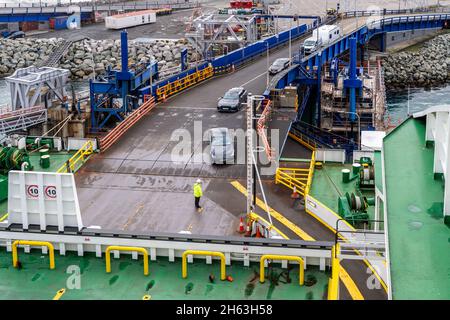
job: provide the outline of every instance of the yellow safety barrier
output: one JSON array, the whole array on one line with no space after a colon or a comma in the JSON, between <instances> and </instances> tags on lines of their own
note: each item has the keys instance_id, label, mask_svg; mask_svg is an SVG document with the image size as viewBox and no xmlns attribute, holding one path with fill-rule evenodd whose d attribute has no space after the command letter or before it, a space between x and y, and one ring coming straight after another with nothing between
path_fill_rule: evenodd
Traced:
<instances>
[{"instance_id":1,"label":"yellow safety barrier","mask_svg":"<svg viewBox=\"0 0 450 320\"><path fill-rule=\"evenodd\" d=\"M263 255L260 259L260 283L264 283L265 281L265 260L282 260L295 261L299 263L299 284L301 287L304 283L304 260L300 257L295 256L273 255Z\"/></svg>"},{"instance_id":2,"label":"yellow safety barrier","mask_svg":"<svg viewBox=\"0 0 450 320\"><path fill-rule=\"evenodd\" d=\"M315 160L315 151L312 152L312 153L310 165L307 182L306 184L304 196L310 195L309 194L311 187L314 173L316 161Z\"/></svg>"},{"instance_id":3,"label":"yellow safety barrier","mask_svg":"<svg viewBox=\"0 0 450 320\"><path fill-rule=\"evenodd\" d=\"M163 99L163 97L168 97L185 89L196 84L213 76L214 74L214 69L212 66L208 66L207 68L197 71L185 77L168 84L157 89L156 92L157 100L159 101Z\"/></svg>"},{"instance_id":4,"label":"yellow safety barrier","mask_svg":"<svg viewBox=\"0 0 450 320\"><path fill-rule=\"evenodd\" d=\"M94 149L93 144L91 140L89 140L63 165L57 170L57 173L61 173L76 172L87 160L89 156L93 153Z\"/></svg>"},{"instance_id":5,"label":"yellow safety barrier","mask_svg":"<svg viewBox=\"0 0 450 320\"><path fill-rule=\"evenodd\" d=\"M220 252L206 251L191 250L187 250L183 252L182 257L182 278L187 278L187 256L190 255L195 255L214 256L219 257L221 260L221 275L220 279L225 281L226 277L225 255Z\"/></svg>"},{"instance_id":6,"label":"yellow safety barrier","mask_svg":"<svg viewBox=\"0 0 450 320\"><path fill-rule=\"evenodd\" d=\"M289 137L290 137L304 146L308 149L312 151L315 151L317 148L317 146L315 142L307 137L308 136L305 136L300 133L297 134L289 133Z\"/></svg>"},{"instance_id":7,"label":"yellow safety barrier","mask_svg":"<svg viewBox=\"0 0 450 320\"><path fill-rule=\"evenodd\" d=\"M298 193L304 194L308 179L309 169L284 168L278 168L276 171L276 177L275 184L281 184L287 187L292 190L295 188Z\"/></svg>"},{"instance_id":8,"label":"yellow safety barrier","mask_svg":"<svg viewBox=\"0 0 450 320\"><path fill-rule=\"evenodd\" d=\"M50 265L50 269L55 269L54 247L50 242L37 241L21 240L17 240L13 242L12 246L13 266L17 268L18 256L18 246L21 245L40 246L44 246L48 248L49 252Z\"/></svg>"},{"instance_id":9,"label":"yellow safety barrier","mask_svg":"<svg viewBox=\"0 0 450 320\"><path fill-rule=\"evenodd\" d=\"M149 273L148 258L148 253L146 249L139 247L116 246L108 246L105 251L106 259L106 272L109 273L111 272L111 261L110 252L114 250L121 251L128 251L141 253L143 254L144 268L144 274L146 277Z\"/></svg>"},{"instance_id":10,"label":"yellow safety barrier","mask_svg":"<svg viewBox=\"0 0 450 320\"><path fill-rule=\"evenodd\" d=\"M339 248L339 244L335 244L337 245L332 247L332 273L331 277L329 281L328 290L328 300L338 300L339 292L339 283L340 267L340 263L338 257L337 259L337 255Z\"/></svg>"},{"instance_id":11,"label":"yellow safety barrier","mask_svg":"<svg viewBox=\"0 0 450 320\"><path fill-rule=\"evenodd\" d=\"M309 193L311 188L314 171L315 165L315 151L313 151L310 163L309 169L305 169L301 168L298 169L294 168L277 168L276 173L275 180L275 184L282 184L290 189L299 193L306 197Z\"/></svg>"}]
</instances>

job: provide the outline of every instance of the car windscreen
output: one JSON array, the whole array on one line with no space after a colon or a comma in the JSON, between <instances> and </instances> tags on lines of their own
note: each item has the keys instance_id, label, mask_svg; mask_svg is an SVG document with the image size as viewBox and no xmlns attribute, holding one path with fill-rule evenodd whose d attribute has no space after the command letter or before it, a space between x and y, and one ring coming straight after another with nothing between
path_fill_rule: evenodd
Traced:
<instances>
[{"instance_id":1,"label":"car windscreen","mask_svg":"<svg viewBox=\"0 0 450 320\"><path fill-rule=\"evenodd\" d=\"M221 135L217 135L213 136L212 141L212 145L215 146L220 146L227 145L231 144L231 141L228 135L227 134L223 134Z\"/></svg>"},{"instance_id":2,"label":"car windscreen","mask_svg":"<svg viewBox=\"0 0 450 320\"><path fill-rule=\"evenodd\" d=\"M305 41L304 45L307 46L314 46L316 42L311 40L309 41Z\"/></svg>"},{"instance_id":3,"label":"car windscreen","mask_svg":"<svg viewBox=\"0 0 450 320\"><path fill-rule=\"evenodd\" d=\"M233 100L237 100L239 97L239 92L237 91L228 91L224 96L223 98L226 99Z\"/></svg>"},{"instance_id":4,"label":"car windscreen","mask_svg":"<svg viewBox=\"0 0 450 320\"><path fill-rule=\"evenodd\" d=\"M272 64L275 66L283 66L286 61L282 60L277 60Z\"/></svg>"}]
</instances>

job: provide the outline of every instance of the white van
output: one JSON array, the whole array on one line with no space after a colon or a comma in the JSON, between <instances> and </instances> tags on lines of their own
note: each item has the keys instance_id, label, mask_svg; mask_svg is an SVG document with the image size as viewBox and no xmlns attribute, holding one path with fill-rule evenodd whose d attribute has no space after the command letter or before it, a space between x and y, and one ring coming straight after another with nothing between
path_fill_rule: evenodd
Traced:
<instances>
[{"instance_id":1,"label":"white van","mask_svg":"<svg viewBox=\"0 0 450 320\"><path fill-rule=\"evenodd\" d=\"M305 55L311 54L317 50L321 47L333 42L338 39L342 36L342 31L340 26L334 25L325 25L313 30L313 33L311 37L305 40L303 46Z\"/></svg>"}]
</instances>

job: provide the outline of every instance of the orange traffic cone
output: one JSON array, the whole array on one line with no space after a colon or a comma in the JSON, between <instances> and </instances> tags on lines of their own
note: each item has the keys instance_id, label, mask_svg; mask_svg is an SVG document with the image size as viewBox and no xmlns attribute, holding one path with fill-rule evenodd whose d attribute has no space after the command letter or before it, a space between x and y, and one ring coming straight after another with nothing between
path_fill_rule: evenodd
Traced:
<instances>
[{"instance_id":1,"label":"orange traffic cone","mask_svg":"<svg viewBox=\"0 0 450 320\"><path fill-rule=\"evenodd\" d=\"M298 199L300 196L298 192L297 193L297 189L295 185L293 191L293 192L291 196L292 199Z\"/></svg>"},{"instance_id":2,"label":"orange traffic cone","mask_svg":"<svg viewBox=\"0 0 450 320\"><path fill-rule=\"evenodd\" d=\"M251 235L251 221L252 220L248 219L246 230L245 236L248 237L252 236Z\"/></svg>"},{"instance_id":3,"label":"orange traffic cone","mask_svg":"<svg viewBox=\"0 0 450 320\"><path fill-rule=\"evenodd\" d=\"M243 233L245 232L244 226L243 217L241 217L240 220L238 232L242 234Z\"/></svg>"},{"instance_id":4,"label":"orange traffic cone","mask_svg":"<svg viewBox=\"0 0 450 320\"><path fill-rule=\"evenodd\" d=\"M257 225L256 232L256 236L254 237L258 238L262 238L260 231L260 227L258 226Z\"/></svg>"}]
</instances>

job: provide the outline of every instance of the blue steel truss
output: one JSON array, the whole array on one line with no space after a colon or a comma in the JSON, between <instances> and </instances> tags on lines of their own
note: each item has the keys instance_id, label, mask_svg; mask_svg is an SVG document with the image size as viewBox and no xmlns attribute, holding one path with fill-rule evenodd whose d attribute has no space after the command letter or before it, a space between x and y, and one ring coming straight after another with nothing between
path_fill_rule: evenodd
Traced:
<instances>
[{"instance_id":1,"label":"blue steel truss","mask_svg":"<svg viewBox=\"0 0 450 320\"><path fill-rule=\"evenodd\" d=\"M446 25L450 25L450 14L434 14L428 15L409 16L383 19L364 26L328 45L319 52L314 53L304 58L297 64L288 69L283 73L277 76L263 95L269 96L271 89L281 89L297 79L303 79L302 67L308 69L311 74L316 76L318 68L343 54L350 49L350 38L357 38L357 44L362 45L366 44L376 35L393 32L443 28Z\"/></svg>"}]
</instances>

